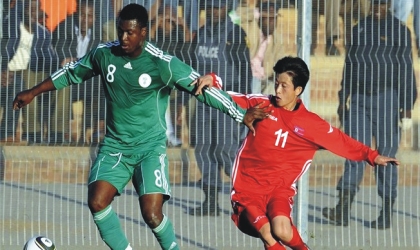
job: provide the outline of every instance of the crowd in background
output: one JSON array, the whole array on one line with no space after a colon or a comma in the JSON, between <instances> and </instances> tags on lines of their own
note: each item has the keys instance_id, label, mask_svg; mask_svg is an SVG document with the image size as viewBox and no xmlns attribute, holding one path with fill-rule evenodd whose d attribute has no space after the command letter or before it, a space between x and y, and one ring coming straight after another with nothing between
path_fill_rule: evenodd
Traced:
<instances>
[{"instance_id":1,"label":"crowd in background","mask_svg":"<svg viewBox=\"0 0 420 250\"><path fill-rule=\"evenodd\" d=\"M221 20L218 12L209 12L204 0L111 0L107 1L89 0L6 0L2 0L1 51L1 87L0 91L2 112L0 128L0 140L14 142L23 140L38 143L54 143L77 142L88 143L99 142L105 132L106 104L100 78L94 78L85 84L54 93L44 94L23 111L12 111L11 104L16 93L23 89L29 88L59 68L71 64L100 43L114 40L118 37L115 25L115 18L122 6L132 2L144 5L150 12L149 40L157 44L162 50L167 51L195 67L204 75L210 69L217 73L224 67L200 68L199 50L211 58L211 49L203 51L203 47L197 46L200 29L212 20ZM269 94L273 88L273 64L282 56L295 53L282 49L282 34L277 29L277 19L281 17L282 8L296 8L297 1L279 0L247 0L221 1L213 0L220 3L229 2L226 6L227 12L223 14L245 31L246 48L240 48L249 56L244 57L218 58L213 62L220 63L231 60L230 65L240 70L239 76L243 77L241 91ZM325 56L338 56L344 54L352 36L352 27L360 19L369 15L370 0L312 0L312 22L313 26L311 55L320 44L319 31L320 14L325 17ZM168 144L178 146L183 142L181 118L183 112L194 112L183 108L189 104L189 97L173 91L170 108L167 115L168 135ZM419 27L417 6L410 1L394 0L391 7L395 16L405 23L412 10L415 30ZM234 78L222 74L222 78L227 82ZM223 38L220 28L214 34L219 33L218 40ZM237 40L238 47L245 42ZM420 42L416 37L417 47ZM339 22L340 17L343 25Z\"/></svg>"}]
</instances>

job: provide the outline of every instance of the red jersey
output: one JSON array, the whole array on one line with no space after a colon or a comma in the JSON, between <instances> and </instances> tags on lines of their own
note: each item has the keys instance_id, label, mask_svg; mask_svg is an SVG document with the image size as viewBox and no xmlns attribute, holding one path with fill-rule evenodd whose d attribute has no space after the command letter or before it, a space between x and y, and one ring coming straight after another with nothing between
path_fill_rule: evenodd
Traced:
<instances>
[{"instance_id":1,"label":"red jersey","mask_svg":"<svg viewBox=\"0 0 420 250\"><path fill-rule=\"evenodd\" d=\"M337 128L334 127L314 113L308 111L300 100L297 102L298 108L292 112L280 107L273 107L273 112L269 117L254 124L255 136L250 131L240 148L236 158L232 174L233 189L238 192L270 193L274 190L281 188L291 196L296 194L296 183L302 174L307 171L317 150L326 149L340 156L357 161L365 160L374 167L374 159L379 153L350 137ZM259 94L252 94L246 95L229 92L235 102L244 108L250 108L264 101L268 105L273 96L267 96Z\"/></svg>"}]
</instances>

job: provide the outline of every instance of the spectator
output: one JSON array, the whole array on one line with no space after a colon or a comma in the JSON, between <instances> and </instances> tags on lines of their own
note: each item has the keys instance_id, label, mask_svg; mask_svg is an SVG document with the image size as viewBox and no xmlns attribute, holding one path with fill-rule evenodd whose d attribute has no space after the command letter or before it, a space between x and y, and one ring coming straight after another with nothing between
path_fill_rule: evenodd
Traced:
<instances>
[{"instance_id":1,"label":"spectator","mask_svg":"<svg viewBox=\"0 0 420 250\"><path fill-rule=\"evenodd\" d=\"M182 25L184 30L184 37L185 35L184 41L190 41L196 34L198 29L199 19L199 1L197 0L151 0L156 2L157 6L156 7L157 10L162 9L162 6L172 6L172 11L176 14L175 17L178 22L178 25ZM158 16L153 19L158 22ZM178 13L178 8L183 9Z\"/></svg>"},{"instance_id":2,"label":"spectator","mask_svg":"<svg viewBox=\"0 0 420 250\"><path fill-rule=\"evenodd\" d=\"M44 15L39 6L39 2L36 0L23 1L17 0L15 7L22 10L23 18L17 17L17 34L9 34L13 37L18 37L19 41L14 53L8 65L9 71L15 71L15 75L18 74L22 75L25 88L34 86L38 80L42 79L55 68L56 56L51 44L51 35L46 28L38 22ZM50 123L51 109L50 102L55 97L51 94L46 94L36 98L32 104L23 112L23 123L22 127L24 139L34 142L43 142L47 134Z\"/></svg>"},{"instance_id":3,"label":"spectator","mask_svg":"<svg viewBox=\"0 0 420 250\"><path fill-rule=\"evenodd\" d=\"M19 141L20 139L16 137L16 131L18 124L19 113L15 112L11 109L11 105L13 101L14 95L17 91L20 91L20 85L17 81L15 85L15 72L7 70L7 66L8 62L6 54L2 54L1 67L1 72L0 101L0 108L2 108L2 113L0 127L0 142L8 142ZM2 41L2 47L5 41Z\"/></svg>"},{"instance_id":4,"label":"spectator","mask_svg":"<svg viewBox=\"0 0 420 250\"><path fill-rule=\"evenodd\" d=\"M413 12L413 25L417 50L417 56L420 57L420 1L408 0L393 0L393 4L392 9L395 17L397 18L404 23L406 23L409 15Z\"/></svg>"},{"instance_id":5,"label":"spectator","mask_svg":"<svg viewBox=\"0 0 420 250\"><path fill-rule=\"evenodd\" d=\"M200 28L193 42L197 70L201 73L208 72L218 72L219 76L226 82L222 88L226 91L232 91L250 93L251 72L249 63L249 54L245 39L245 33L241 27L232 23L228 16L229 7L227 1L209 0L204 3L207 18L206 24ZM196 105L193 109L190 130L191 143L195 148L195 155L198 166L202 173L201 184L205 197L204 203L198 207L192 208L187 212L191 215L209 215L214 216L219 215L218 194L222 189L222 180L219 171L221 166L229 177L232 165L241 137L244 133L244 127L232 121L221 112L216 112L205 105Z\"/></svg>"},{"instance_id":6,"label":"spectator","mask_svg":"<svg viewBox=\"0 0 420 250\"><path fill-rule=\"evenodd\" d=\"M18 26L13 23L17 16L21 15L23 6L19 5L17 8L15 2L3 1L2 26L2 31L3 33L0 41L1 73L0 100L0 107L2 110L2 114L0 126L0 141L18 141L21 139L17 137L16 131L18 124L19 112L12 111L11 105L15 94L21 90L22 84L21 75L8 70L8 64L14 53L19 41L18 34Z\"/></svg>"},{"instance_id":7,"label":"spectator","mask_svg":"<svg viewBox=\"0 0 420 250\"><path fill-rule=\"evenodd\" d=\"M347 46L351 39L355 34L351 34L354 24L363 19L370 14L370 10L371 2L370 0L341 0L341 9L343 9L342 13L344 22L344 36L345 40L344 45Z\"/></svg>"},{"instance_id":8,"label":"spectator","mask_svg":"<svg viewBox=\"0 0 420 250\"><path fill-rule=\"evenodd\" d=\"M105 99L99 77L88 80L87 84L71 86L71 89L66 89L57 92L57 105L54 116L56 120L56 130L69 131L70 109L72 110L72 118L71 127L72 141L78 142L80 140L88 143L93 142L99 142L101 135L104 135L105 103ZM101 41L101 24L96 9L98 7L93 1L87 0L79 0L78 11L61 22L57 28L53 33L53 43L58 55L60 65L63 66L69 62L77 60L84 56L86 52L96 47ZM72 104L71 109L68 104L71 102ZM83 136L80 138L81 130Z\"/></svg>"},{"instance_id":9,"label":"spectator","mask_svg":"<svg viewBox=\"0 0 420 250\"><path fill-rule=\"evenodd\" d=\"M336 56L340 55L340 52L335 44L339 37L339 22L340 6L340 2L336 0L312 0L312 36L311 55L314 55L314 50L318 44L318 36L317 32L319 27L319 23L320 15L323 14L325 18L325 34L326 38L325 53L328 56Z\"/></svg>"},{"instance_id":10,"label":"spectator","mask_svg":"<svg viewBox=\"0 0 420 250\"><path fill-rule=\"evenodd\" d=\"M186 24L184 28L188 27L189 32L189 37L192 38L194 37L198 29L199 11L198 0L114 0L114 7L116 12L126 5L130 3L135 3L140 4L144 6L148 9L149 13L150 23L150 29L154 22L158 21L159 17L159 11L164 8L161 6L171 6L171 7L176 19L183 18ZM104 25L104 29L109 33L108 37L113 40L113 28L110 27L110 21L109 23ZM181 15L178 11L178 8L182 8ZM148 35L153 35L152 33ZM185 33L187 30L185 29Z\"/></svg>"},{"instance_id":11,"label":"spectator","mask_svg":"<svg viewBox=\"0 0 420 250\"><path fill-rule=\"evenodd\" d=\"M260 11L259 13L258 26L260 30L260 34L258 44L258 49L255 55L251 59L251 65L253 78L252 93L269 93L274 85L274 73L272 69L275 63L285 52L281 49L282 41L279 33L276 29L277 25L278 11L278 7L274 2L268 1L259 1L258 6ZM257 87L259 83L261 87Z\"/></svg>"},{"instance_id":12,"label":"spectator","mask_svg":"<svg viewBox=\"0 0 420 250\"><path fill-rule=\"evenodd\" d=\"M339 102L338 113L341 123L348 134L355 139L367 145L372 147L372 137L375 137L375 145L379 153L391 157L395 157L400 141L400 129L407 129L412 126L411 112L417 97L416 81L413 68L411 38L409 29L393 16L389 10L390 0L373 0L373 8L370 15L360 21L353 29L351 43L348 47L343 72L342 87L339 93ZM322 212L324 216L339 225L348 226L352 202L362 180L365 167L364 162L346 160L345 165L345 170L337 185L338 195L338 203L335 208L324 208ZM397 195L397 189L398 173L397 166L389 164L383 168L374 168L377 185L378 193L382 200L382 207L378 219L371 223L370 227L381 229L390 228L392 221L393 206ZM348 109L345 105L349 101Z\"/></svg>"},{"instance_id":13,"label":"spectator","mask_svg":"<svg viewBox=\"0 0 420 250\"><path fill-rule=\"evenodd\" d=\"M151 39L157 42L160 42L160 40L165 41L168 43L174 43L174 44L178 43L190 42L191 38L191 34L187 25L183 17L178 17L176 13L173 8L169 5L164 5L159 9L159 13L157 18L151 27L150 31L150 35Z\"/></svg>"},{"instance_id":14,"label":"spectator","mask_svg":"<svg viewBox=\"0 0 420 250\"><path fill-rule=\"evenodd\" d=\"M249 49L249 52L252 59L255 54L258 49L261 31L258 24L259 20L259 15L260 15L256 0L246 1L248 0L241 0L236 10L236 14L239 20L239 24L246 34L246 38Z\"/></svg>"},{"instance_id":15,"label":"spectator","mask_svg":"<svg viewBox=\"0 0 420 250\"><path fill-rule=\"evenodd\" d=\"M107 0L103 1L97 1L102 7L95 9L100 10L100 22L102 25L102 39L103 41L107 41L116 40L117 38L116 27L115 29L116 16L118 16L118 11L122 8L121 4L118 4L122 1L120 0Z\"/></svg>"}]
</instances>

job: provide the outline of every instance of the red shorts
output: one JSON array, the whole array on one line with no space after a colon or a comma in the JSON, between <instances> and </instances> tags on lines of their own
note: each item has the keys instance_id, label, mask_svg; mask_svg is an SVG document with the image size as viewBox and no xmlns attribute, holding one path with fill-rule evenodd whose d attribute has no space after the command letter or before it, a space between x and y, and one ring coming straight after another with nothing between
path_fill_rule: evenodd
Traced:
<instances>
[{"instance_id":1,"label":"red shorts","mask_svg":"<svg viewBox=\"0 0 420 250\"><path fill-rule=\"evenodd\" d=\"M238 228L245 234L255 237L259 237L259 232L262 226L271 221L275 217L281 215L291 218L292 208L294 203L293 198L280 191L274 192L270 194L260 194L239 193L235 191L232 191L231 200L233 210L232 219Z\"/></svg>"}]
</instances>

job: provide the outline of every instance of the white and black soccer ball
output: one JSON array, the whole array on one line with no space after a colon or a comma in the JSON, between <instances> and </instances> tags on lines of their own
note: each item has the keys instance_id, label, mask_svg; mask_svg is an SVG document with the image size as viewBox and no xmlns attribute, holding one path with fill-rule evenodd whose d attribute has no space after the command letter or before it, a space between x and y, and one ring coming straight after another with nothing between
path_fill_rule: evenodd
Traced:
<instances>
[{"instance_id":1,"label":"white and black soccer ball","mask_svg":"<svg viewBox=\"0 0 420 250\"><path fill-rule=\"evenodd\" d=\"M23 249L24 250L56 250L55 244L49 239L47 237L43 236L36 236L27 241Z\"/></svg>"}]
</instances>

